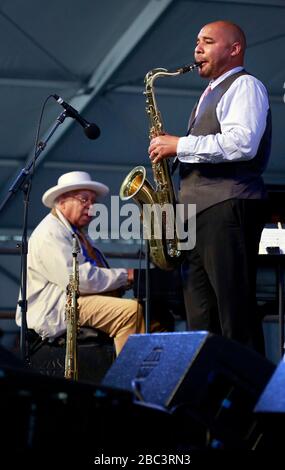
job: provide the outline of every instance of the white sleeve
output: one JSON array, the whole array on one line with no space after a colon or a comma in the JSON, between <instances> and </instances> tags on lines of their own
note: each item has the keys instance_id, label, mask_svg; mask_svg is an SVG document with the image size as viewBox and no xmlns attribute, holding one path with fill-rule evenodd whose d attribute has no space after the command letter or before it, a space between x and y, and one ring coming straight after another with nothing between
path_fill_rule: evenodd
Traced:
<instances>
[{"instance_id":1,"label":"white sleeve","mask_svg":"<svg viewBox=\"0 0 285 470\"><path fill-rule=\"evenodd\" d=\"M45 234L41 233L35 240L31 239L31 243L35 244L32 251L34 259L34 265L36 263L41 274L50 282L60 286L64 292L69 281L69 277L72 272L72 236L66 231L48 229ZM85 294L90 293L94 293L105 292L125 286L127 283L127 269L117 269L99 268L86 261L81 253L78 254L80 292Z\"/></svg>"}]
</instances>

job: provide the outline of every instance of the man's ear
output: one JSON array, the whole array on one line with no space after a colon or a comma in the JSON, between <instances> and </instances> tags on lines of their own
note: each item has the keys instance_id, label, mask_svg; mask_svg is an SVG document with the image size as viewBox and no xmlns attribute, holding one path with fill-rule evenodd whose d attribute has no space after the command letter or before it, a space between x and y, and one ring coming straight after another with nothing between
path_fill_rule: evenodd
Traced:
<instances>
[{"instance_id":1,"label":"man's ear","mask_svg":"<svg viewBox=\"0 0 285 470\"><path fill-rule=\"evenodd\" d=\"M232 44L232 47L231 56L234 57L240 54L241 50L241 44L238 42L236 42Z\"/></svg>"}]
</instances>

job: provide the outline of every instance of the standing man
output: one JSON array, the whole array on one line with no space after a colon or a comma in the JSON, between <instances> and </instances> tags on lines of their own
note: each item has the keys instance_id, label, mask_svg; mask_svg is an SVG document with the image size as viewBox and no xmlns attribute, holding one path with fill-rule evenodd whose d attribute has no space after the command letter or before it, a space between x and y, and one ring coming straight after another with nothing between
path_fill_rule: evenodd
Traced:
<instances>
[{"instance_id":1,"label":"standing man","mask_svg":"<svg viewBox=\"0 0 285 470\"><path fill-rule=\"evenodd\" d=\"M258 317L256 302L256 279L257 259L260 236L265 223L266 195L262 174L268 162L271 142L271 118L267 91L260 81L246 72L243 66L246 43L245 35L239 26L227 21L217 21L204 26L198 34L194 60L199 63L199 75L210 81L190 117L188 135L184 137L165 135L154 138L149 145L150 160L155 163L162 159L177 156L180 176L179 202L196 204L197 214L196 247L187 253L187 260L183 267L184 292L188 323L190 330L206 330L238 341L264 354L264 343L261 318Z\"/></svg>"},{"instance_id":2,"label":"standing man","mask_svg":"<svg viewBox=\"0 0 285 470\"><path fill-rule=\"evenodd\" d=\"M116 354L119 354L130 334L145 333L144 321L142 309L136 300L119 298L119 293L131 287L133 279L133 269L110 269L104 256L93 244L83 230L90 222L92 218L89 214L89 209L98 197L106 195L109 191L108 187L101 183L92 180L88 172L76 171L62 175L58 180L57 185L44 192L42 203L52 210L35 229L29 241L27 288L27 299L28 303L27 322L29 328L35 330L43 339L48 338L52 339L63 334L66 330L65 308L66 302L66 289L72 269L72 257L73 233L77 238L82 251L78 254L79 272L79 285L80 295L78 299L79 313L79 325L84 326L89 326L102 330L114 339ZM21 325L21 313L18 306L16 317L17 324Z\"/></svg>"}]
</instances>

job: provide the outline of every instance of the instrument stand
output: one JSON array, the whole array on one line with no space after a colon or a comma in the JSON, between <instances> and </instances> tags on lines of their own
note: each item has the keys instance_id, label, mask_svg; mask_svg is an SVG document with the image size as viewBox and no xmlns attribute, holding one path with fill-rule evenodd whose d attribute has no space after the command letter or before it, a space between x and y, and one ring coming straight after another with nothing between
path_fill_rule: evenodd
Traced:
<instances>
[{"instance_id":1,"label":"instrument stand","mask_svg":"<svg viewBox=\"0 0 285 470\"><path fill-rule=\"evenodd\" d=\"M21 355L25 366L30 366L30 359L29 346L27 334L27 259L28 249L27 232L28 210L30 188L36 161L37 159L45 148L47 143L58 127L59 125L63 123L68 114L65 110L57 118L56 122L45 139L44 141L39 142L33 159L27 166L22 169L10 187L6 196L0 206L0 214L10 199L20 190L22 190L24 194L24 212L22 238L21 249L21 297L23 297L17 302L21 309L21 319L20 342Z\"/></svg>"}]
</instances>

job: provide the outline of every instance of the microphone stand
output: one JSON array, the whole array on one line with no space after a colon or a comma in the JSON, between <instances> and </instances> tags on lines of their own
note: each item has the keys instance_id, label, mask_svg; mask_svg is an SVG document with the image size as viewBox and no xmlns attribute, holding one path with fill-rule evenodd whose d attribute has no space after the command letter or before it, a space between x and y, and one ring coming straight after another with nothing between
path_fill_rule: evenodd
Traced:
<instances>
[{"instance_id":1,"label":"microphone stand","mask_svg":"<svg viewBox=\"0 0 285 470\"><path fill-rule=\"evenodd\" d=\"M66 110L57 117L56 122L45 139L44 141L39 142L34 158L27 166L22 169L10 187L6 196L0 206L0 213L11 198L13 196L20 190L22 190L24 194L24 205L23 232L21 247L21 264L22 268L21 273L21 299L17 302L21 309L20 349L23 361L26 366L30 366L30 360L29 347L27 333L27 259L28 249L27 232L28 210L30 187L36 160L38 158L45 148L47 143L55 132L59 125L63 123L68 114Z\"/></svg>"}]
</instances>

